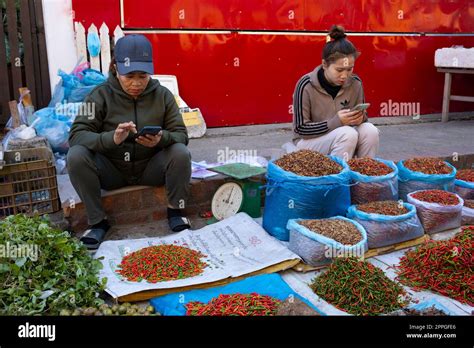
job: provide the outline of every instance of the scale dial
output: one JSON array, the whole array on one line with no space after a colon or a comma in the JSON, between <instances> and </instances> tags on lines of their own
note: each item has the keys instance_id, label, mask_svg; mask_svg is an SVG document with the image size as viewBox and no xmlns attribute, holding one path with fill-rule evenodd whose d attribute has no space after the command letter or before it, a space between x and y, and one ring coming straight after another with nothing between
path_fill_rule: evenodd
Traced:
<instances>
[{"instance_id":1,"label":"scale dial","mask_svg":"<svg viewBox=\"0 0 474 348\"><path fill-rule=\"evenodd\" d=\"M215 193L212 199L212 203L211 207L214 217L218 220L222 220L229 217L234 215L241 209L243 202L243 192L242 188L238 183L234 182L228 182L219 187Z\"/></svg>"}]
</instances>

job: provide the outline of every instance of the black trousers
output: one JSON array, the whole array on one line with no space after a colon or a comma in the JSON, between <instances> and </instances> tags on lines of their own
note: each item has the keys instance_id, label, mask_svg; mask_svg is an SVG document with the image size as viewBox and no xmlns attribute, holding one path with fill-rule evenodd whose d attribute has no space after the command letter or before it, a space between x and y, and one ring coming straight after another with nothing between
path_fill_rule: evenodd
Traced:
<instances>
[{"instance_id":1,"label":"black trousers","mask_svg":"<svg viewBox=\"0 0 474 348\"><path fill-rule=\"evenodd\" d=\"M106 156L92 151L81 145L76 145L70 148L67 157L67 167L71 182L85 206L88 218L88 223L92 225L101 222L106 216L101 201L101 189L112 190L132 185L161 186L165 185L169 205L174 208L184 208L189 195L189 184L191 176L191 154L184 144L178 143L165 148L151 158L143 172L136 178L128 177L119 171Z\"/></svg>"}]
</instances>

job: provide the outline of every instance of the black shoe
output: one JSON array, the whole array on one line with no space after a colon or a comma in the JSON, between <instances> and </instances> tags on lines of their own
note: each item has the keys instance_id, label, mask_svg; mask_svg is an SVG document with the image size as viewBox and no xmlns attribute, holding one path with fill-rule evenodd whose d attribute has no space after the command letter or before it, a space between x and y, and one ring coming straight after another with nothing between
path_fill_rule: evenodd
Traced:
<instances>
[{"instance_id":1,"label":"black shoe","mask_svg":"<svg viewBox=\"0 0 474 348\"><path fill-rule=\"evenodd\" d=\"M105 218L99 223L92 226L86 230L80 240L86 246L88 250L97 250L103 241L106 234L110 227L110 226Z\"/></svg>"}]
</instances>

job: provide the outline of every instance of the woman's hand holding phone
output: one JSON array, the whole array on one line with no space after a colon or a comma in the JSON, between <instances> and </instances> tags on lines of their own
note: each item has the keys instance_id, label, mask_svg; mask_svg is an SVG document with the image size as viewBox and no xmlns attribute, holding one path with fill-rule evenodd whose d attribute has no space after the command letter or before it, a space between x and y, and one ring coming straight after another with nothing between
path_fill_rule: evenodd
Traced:
<instances>
[{"instance_id":1,"label":"woman's hand holding phone","mask_svg":"<svg viewBox=\"0 0 474 348\"><path fill-rule=\"evenodd\" d=\"M337 114L341 122L344 126L356 126L360 125L363 121L364 117L364 114L362 110L349 111L351 110L349 109L343 109L337 112Z\"/></svg>"},{"instance_id":2,"label":"woman's hand holding phone","mask_svg":"<svg viewBox=\"0 0 474 348\"><path fill-rule=\"evenodd\" d=\"M160 142L162 135L162 131L160 131L157 135L147 134L140 136L136 138L136 142L146 147L152 148L156 146Z\"/></svg>"}]
</instances>

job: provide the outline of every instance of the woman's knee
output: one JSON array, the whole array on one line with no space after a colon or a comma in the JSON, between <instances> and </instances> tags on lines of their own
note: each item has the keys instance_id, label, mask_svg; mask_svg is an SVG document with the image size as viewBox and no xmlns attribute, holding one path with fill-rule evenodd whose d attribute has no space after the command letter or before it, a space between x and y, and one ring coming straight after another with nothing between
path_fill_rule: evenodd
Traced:
<instances>
[{"instance_id":1,"label":"woman's knee","mask_svg":"<svg viewBox=\"0 0 474 348\"><path fill-rule=\"evenodd\" d=\"M74 171L74 169L78 168L82 168L87 161L93 156L93 153L83 145L75 145L70 148L67 154L67 164L68 172Z\"/></svg>"},{"instance_id":2,"label":"woman's knee","mask_svg":"<svg viewBox=\"0 0 474 348\"><path fill-rule=\"evenodd\" d=\"M340 139L348 143L356 145L358 141L359 135L359 134L353 127L347 126L343 126L339 128L340 135Z\"/></svg>"},{"instance_id":3,"label":"woman's knee","mask_svg":"<svg viewBox=\"0 0 474 348\"><path fill-rule=\"evenodd\" d=\"M358 127L359 139L359 141L361 141L373 143L378 143L379 141L379 130L376 126L371 123L367 122L365 122Z\"/></svg>"},{"instance_id":4,"label":"woman's knee","mask_svg":"<svg viewBox=\"0 0 474 348\"><path fill-rule=\"evenodd\" d=\"M189 149L183 144L181 143L177 143L172 145L165 149L170 152L169 153L171 161L180 166L189 167L191 166L191 155Z\"/></svg>"}]
</instances>

